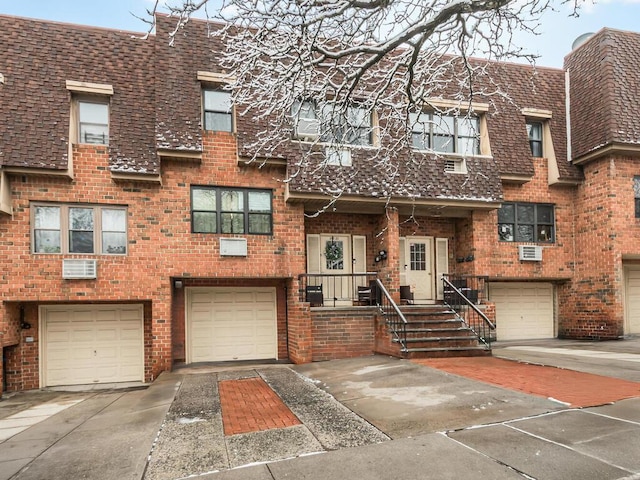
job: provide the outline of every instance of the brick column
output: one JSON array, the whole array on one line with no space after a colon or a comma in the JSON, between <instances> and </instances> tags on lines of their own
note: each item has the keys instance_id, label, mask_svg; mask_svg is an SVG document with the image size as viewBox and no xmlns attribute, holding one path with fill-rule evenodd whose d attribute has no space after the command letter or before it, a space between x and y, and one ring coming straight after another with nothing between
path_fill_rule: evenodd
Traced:
<instances>
[{"instance_id":1,"label":"brick column","mask_svg":"<svg viewBox=\"0 0 640 480\"><path fill-rule=\"evenodd\" d=\"M396 207L387 207L385 213L381 215L377 226L378 230L378 236L375 245L376 251L383 250L387 250L387 259L382 261L378 265L378 275L396 303L400 303L400 296L399 289L400 285L399 268L399 216Z\"/></svg>"},{"instance_id":2,"label":"brick column","mask_svg":"<svg viewBox=\"0 0 640 480\"><path fill-rule=\"evenodd\" d=\"M297 364L312 362L313 354L312 322L309 304L301 302L299 293L300 283L297 278L292 278L288 283L287 293L288 315L288 344L289 360Z\"/></svg>"}]
</instances>

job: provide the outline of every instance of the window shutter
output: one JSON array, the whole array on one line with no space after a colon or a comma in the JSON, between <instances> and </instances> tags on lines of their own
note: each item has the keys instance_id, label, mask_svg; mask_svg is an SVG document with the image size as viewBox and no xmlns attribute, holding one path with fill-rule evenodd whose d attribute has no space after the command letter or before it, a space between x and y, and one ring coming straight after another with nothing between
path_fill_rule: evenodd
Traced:
<instances>
[{"instance_id":1,"label":"window shutter","mask_svg":"<svg viewBox=\"0 0 640 480\"><path fill-rule=\"evenodd\" d=\"M406 272L407 268L404 268L407 262L406 255L405 247L406 249L406 240L403 236L399 240L399 245L400 273L399 278L400 276L400 285L407 285Z\"/></svg>"},{"instance_id":2,"label":"window shutter","mask_svg":"<svg viewBox=\"0 0 640 480\"><path fill-rule=\"evenodd\" d=\"M353 273L366 273L367 269L366 260L366 236L355 235L352 237L353 251ZM368 286L367 278L364 276L362 277L356 277L355 282L356 286Z\"/></svg>"},{"instance_id":3,"label":"window shutter","mask_svg":"<svg viewBox=\"0 0 640 480\"><path fill-rule=\"evenodd\" d=\"M320 273L320 236L316 234L308 234L307 237L307 273Z\"/></svg>"},{"instance_id":4,"label":"window shutter","mask_svg":"<svg viewBox=\"0 0 640 480\"><path fill-rule=\"evenodd\" d=\"M436 271L437 299L443 299L443 284L441 280L442 275L448 273L448 238L436 238Z\"/></svg>"},{"instance_id":5,"label":"window shutter","mask_svg":"<svg viewBox=\"0 0 640 480\"><path fill-rule=\"evenodd\" d=\"M366 236L353 235L353 273L364 273L367 271L366 266Z\"/></svg>"}]
</instances>

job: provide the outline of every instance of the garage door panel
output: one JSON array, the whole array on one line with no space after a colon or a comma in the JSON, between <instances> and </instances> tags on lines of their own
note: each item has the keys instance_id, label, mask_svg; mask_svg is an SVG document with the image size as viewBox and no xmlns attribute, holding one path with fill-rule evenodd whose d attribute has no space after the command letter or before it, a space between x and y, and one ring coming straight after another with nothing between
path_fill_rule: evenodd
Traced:
<instances>
[{"instance_id":1,"label":"garage door panel","mask_svg":"<svg viewBox=\"0 0 640 480\"><path fill-rule=\"evenodd\" d=\"M554 337L553 306L553 285L546 283L492 283L490 287L491 291L491 301L495 303L496 307L497 339L502 340L531 339L550 338Z\"/></svg>"},{"instance_id":2,"label":"garage door panel","mask_svg":"<svg viewBox=\"0 0 640 480\"><path fill-rule=\"evenodd\" d=\"M95 331L84 324L76 330L76 326L70 323L69 328L71 329L70 334L70 342L73 343L88 342L92 342L96 336Z\"/></svg>"},{"instance_id":3,"label":"garage door panel","mask_svg":"<svg viewBox=\"0 0 640 480\"><path fill-rule=\"evenodd\" d=\"M43 335L43 351L42 366L44 386L83 384L113 382L144 381L144 352L142 309L142 305L112 306L95 305L91 307L67 306L42 307Z\"/></svg>"},{"instance_id":4,"label":"garage door panel","mask_svg":"<svg viewBox=\"0 0 640 480\"><path fill-rule=\"evenodd\" d=\"M247 303L253 303L256 301L255 296L256 296L255 292L236 292L234 295L234 302L242 304Z\"/></svg>"},{"instance_id":5,"label":"garage door panel","mask_svg":"<svg viewBox=\"0 0 640 480\"><path fill-rule=\"evenodd\" d=\"M197 362L277 358L275 287L212 287L212 288L190 289L188 293L189 330L188 334L190 341L190 362ZM207 294L212 301L206 306L196 301L202 298Z\"/></svg>"},{"instance_id":6,"label":"garage door panel","mask_svg":"<svg viewBox=\"0 0 640 480\"><path fill-rule=\"evenodd\" d=\"M627 309L626 314L627 319L626 324L626 334L640 334L640 270L631 269L627 270L626 283L626 305Z\"/></svg>"}]
</instances>

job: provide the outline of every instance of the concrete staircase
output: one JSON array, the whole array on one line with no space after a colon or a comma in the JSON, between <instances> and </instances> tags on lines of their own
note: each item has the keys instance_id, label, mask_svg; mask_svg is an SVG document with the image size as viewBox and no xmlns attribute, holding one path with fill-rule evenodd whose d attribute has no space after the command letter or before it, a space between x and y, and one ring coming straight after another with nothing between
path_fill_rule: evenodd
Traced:
<instances>
[{"instance_id":1,"label":"concrete staircase","mask_svg":"<svg viewBox=\"0 0 640 480\"><path fill-rule=\"evenodd\" d=\"M406 351L402 351L398 339L392 339L392 343L396 343L399 356L406 358L423 358L469 356L484 356L491 355L490 349L480 342L475 334L445 305L423 305L421 306L402 306L401 310L407 320Z\"/></svg>"}]
</instances>

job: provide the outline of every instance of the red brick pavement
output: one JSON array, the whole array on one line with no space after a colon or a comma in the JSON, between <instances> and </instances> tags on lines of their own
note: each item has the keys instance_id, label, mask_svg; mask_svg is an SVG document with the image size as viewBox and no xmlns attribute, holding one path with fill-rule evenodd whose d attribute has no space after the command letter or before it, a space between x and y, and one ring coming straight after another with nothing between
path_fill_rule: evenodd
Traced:
<instances>
[{"instance_id":1,"label":"red brick pavement","mask_svg":"<svg viewBox=\"0 0 640 480\"><path fill-rule=\"evenodd\" d=\"M462 357L455 358L415 359L414 362L458 375L510 389L557 400L567 403L574 407L583 407L600 405L634 397L640 397L640 383L552 367L527 364L509 360L490 357Z\"/></svg>"},{"instance_id":2,"label":"red brick pavement","mask_svg":"<svg viewBox=\"0 0 640 480\"><path fill-rule=\"evenodd\" d=\"M297 425L301 423L298 419L261 377L236 380L229 380L218 382L221 405L222 417L225 435L230 435L260 431L276 428L283 428Z\"/></svg>"}]
</instances>

